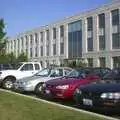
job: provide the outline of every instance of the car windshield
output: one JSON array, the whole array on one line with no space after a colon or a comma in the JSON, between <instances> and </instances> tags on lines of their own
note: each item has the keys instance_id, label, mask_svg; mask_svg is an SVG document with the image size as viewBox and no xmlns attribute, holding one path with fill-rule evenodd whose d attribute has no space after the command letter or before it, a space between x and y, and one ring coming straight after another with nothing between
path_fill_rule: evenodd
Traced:
<instances>
[{"instance_id":1,"label":"car windshield","mask_svg":"<svg viewBox=\"0 0 120 120\"><path fill-rule=\"evenodd\" d=\"M43 69L35 74L35 76L48 77L50 75L51 71L52 70L48 68L44 68L46 69Z\"/></svg>"},{"instance_id":2,"label":"car windshield","mask_svg":"<svg viewBox=\"0 0 120 120\"><path fill-rule=\"evenodd\" d=\"M72 70L74 71L70 72L70 75L69 73L67 77L78 78L78 77L82 77L82 71Z\"/></svg>"},{"instance_id":3,"label":"car windshield","mask_svg":"<svg viewBox=\"0 0 120 120\"><path fill-rule=\"evenodd\" d=\"M120 80L120 71L117 69L113 69L110 73L106 74L103 79L106 80Z\"/></svg>"}]
</instances>

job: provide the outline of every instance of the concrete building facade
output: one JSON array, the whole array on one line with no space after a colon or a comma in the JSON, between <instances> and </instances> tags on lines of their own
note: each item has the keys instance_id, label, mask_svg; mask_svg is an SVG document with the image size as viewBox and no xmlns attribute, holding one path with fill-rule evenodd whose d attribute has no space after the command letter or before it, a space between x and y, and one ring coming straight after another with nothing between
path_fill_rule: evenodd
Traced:
<instances>
[{"instance_id":1,"label":"concrete building facade","mask_svg":"<svg viewBox=\"0 0 120 120\"><path fill-rule=\"evenodd\" d=\"M104 5L98 8L88 11L69 17L67 17L64 19L48 25L18 34L16 36L9 38L6 49L8 53L14 52L17 57L19 53L24 52L28 55L29 61L38 61L42 63L44 67L49 66L47 65L54 64L59 65L63 64L65 59L79 59L83 58L88 64L88 66L92 66L96 67L101 66L111 67L109 68L118 67L120 64L120 2L114 2L107 5Z\"/></svg>"}]
</instances>

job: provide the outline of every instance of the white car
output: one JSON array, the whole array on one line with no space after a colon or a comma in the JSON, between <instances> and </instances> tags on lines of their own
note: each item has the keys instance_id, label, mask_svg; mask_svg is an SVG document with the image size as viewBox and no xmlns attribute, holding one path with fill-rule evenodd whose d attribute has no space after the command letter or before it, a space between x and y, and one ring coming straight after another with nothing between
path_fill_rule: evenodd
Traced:
<instances>
[{"instance_id":1,"label":"white car","mask_svg":"<svg viewBox=\"0 0 120 120\"><path fill-rule=\"evenodd\" d=\"M53 79L60 78L60 77L68 75L73 69L72 68L64 67L56 67L52 68L47 68L43 69L31 77L27 77L16 81L14 85L15 89L21 92L26 92L24 91L29 92L35 92L36 94L39 93L39 92L41 89L42 84L47 81Z\"/></svg>"},{"instance_id":2,"label":"white car","mask_svg":"<svg viewBox=\"0 0 120 120\"><path fill-rule=\"evenodd\" d=\"M25 77L31 76L36 73L40 70L42 69L41 64L38 62L25 62L23 63L19 63L16 67L15 69L5 70L0 71L0 84L1 84L3 88L8 89L14 88L13 87L13 83L17 80L15 79L19 79Z\"/></svg>"}]
</instances>

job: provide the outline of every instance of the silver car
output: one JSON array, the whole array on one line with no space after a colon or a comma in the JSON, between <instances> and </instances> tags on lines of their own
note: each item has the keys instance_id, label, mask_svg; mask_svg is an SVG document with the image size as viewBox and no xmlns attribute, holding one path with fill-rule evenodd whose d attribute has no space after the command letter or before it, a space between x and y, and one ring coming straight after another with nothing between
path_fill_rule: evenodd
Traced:
<instances>
[{"instance_id":1,"label":"silver car","mask_svg":"<svg viewBox=\"0 0 120 120\"><path fill-rule=\"evenodd\" d=\"M53 79L60 78L60 77L68 75L73 69L68 67L55 67L53 68L47 68L43 69L37 73L30 77L23 78L18 80L14 83L14 88L19 91L22 92L26 92L24 91L29 92L35 92L36 94L40 93L38 92L41 91L42 84L47 81Z\"/></svg>"}]
</instances>

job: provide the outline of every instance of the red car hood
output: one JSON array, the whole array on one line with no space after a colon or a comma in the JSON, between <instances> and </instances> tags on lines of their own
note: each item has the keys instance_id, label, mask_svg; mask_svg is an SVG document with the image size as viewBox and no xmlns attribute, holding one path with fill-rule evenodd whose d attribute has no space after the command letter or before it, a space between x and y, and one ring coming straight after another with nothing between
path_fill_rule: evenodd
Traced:
<instances>
[{"instance_id":1,"label":"red car hood","mask_svg":"<svg viewBox=\"0 0 120 120\"><path fill-rule=\"evenodd\" d=\"M81 78L73 78L64 77L60 78L52 80L47 81L46 84L59 85L72 84L77 83L81 80L83 79Z\"/></svg>"},{"instance_id":2,"label":"red car hood","mask_svg":"<svg viewBox=\"0 0 120 120\"><path fill-rule=\"evenodd\" d=\"M79 77L81 78L76 78L64 77L52 80L47 81L46 84L53 85L62 85L69 84L73 84L82 83L80 84L84 83L82 84L86 83L90 83L94 81L99 80L99 77L95 75L91 74L91 75L85 77L87 78L83 78Z\"/></svg>"}]
</instances>

